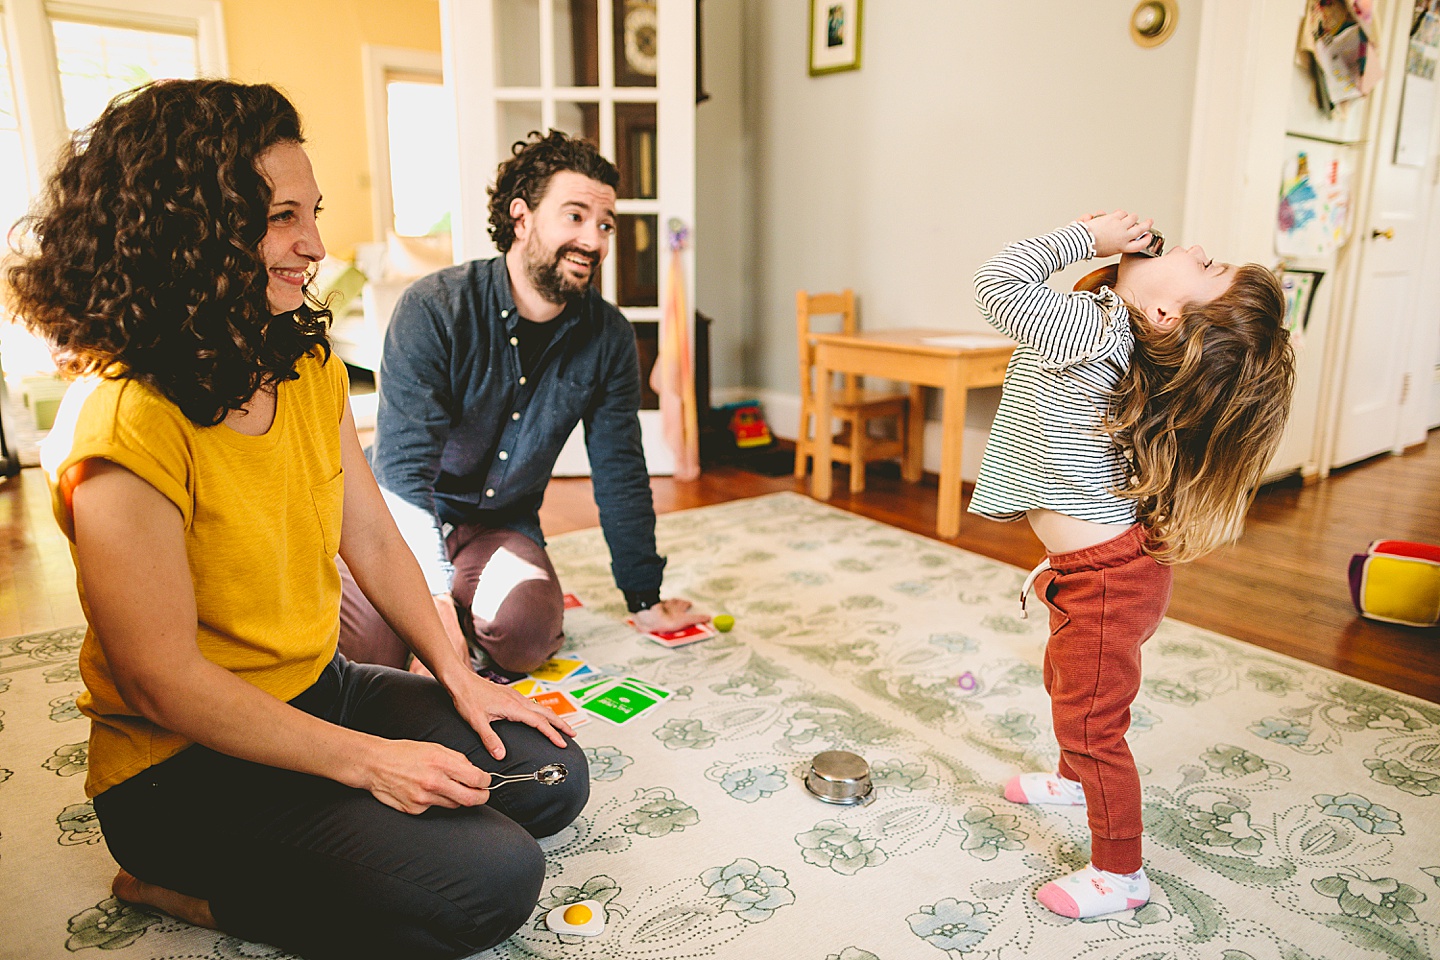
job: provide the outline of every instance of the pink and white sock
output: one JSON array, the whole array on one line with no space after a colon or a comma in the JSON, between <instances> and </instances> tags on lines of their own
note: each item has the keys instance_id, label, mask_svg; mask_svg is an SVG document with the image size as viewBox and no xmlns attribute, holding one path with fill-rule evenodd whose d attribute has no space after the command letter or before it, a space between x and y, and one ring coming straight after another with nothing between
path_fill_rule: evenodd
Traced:
<instances>
[{"instance_id":1,"label":"pink and white sock","mask_svg":"<svg viewBox=\"0 0 1440 960\"><path fill-rule=\"evenodd\" d=\"M1150 899L1150 885L1143 869L1131 874L1119 874L1098 870L1092 864L1059 880L1048 882L1037 891L1036 897L1039 902L1054 913L1071 918L1089 918L1144 906Z\"/></svg>"},{"instance_id":2,"label":"pink and white sock","mask_svg":"<svg viewBox=\"0 0 1440 960\"><path fill-rule=\"evenodd\" d=\"M1006 784L1004 794L1007 799L1016 803L1035 804L1084 805L1085 799L1081 782L1064 778L1055 773L1027 773L1015 776Z\"/></svg>"}]
</instances>

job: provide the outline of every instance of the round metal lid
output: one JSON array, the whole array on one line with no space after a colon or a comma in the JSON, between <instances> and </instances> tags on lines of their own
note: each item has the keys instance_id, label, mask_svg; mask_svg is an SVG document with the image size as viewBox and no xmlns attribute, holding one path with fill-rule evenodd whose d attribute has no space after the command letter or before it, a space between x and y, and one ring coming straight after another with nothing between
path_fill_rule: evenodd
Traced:
<instances>
[{"instance_id":1,"label":"round metal lid","mask_svg":"<svg viewBox=\"0 0 1440 960\"><path fill-rule=\"evenodd\" d=\"M856 782L868 777L869 771L868 764L862 757L847 751L827 751L816 755L812 762L812 773L823 780L834 782Z\"/></svg>"}]
</instances>

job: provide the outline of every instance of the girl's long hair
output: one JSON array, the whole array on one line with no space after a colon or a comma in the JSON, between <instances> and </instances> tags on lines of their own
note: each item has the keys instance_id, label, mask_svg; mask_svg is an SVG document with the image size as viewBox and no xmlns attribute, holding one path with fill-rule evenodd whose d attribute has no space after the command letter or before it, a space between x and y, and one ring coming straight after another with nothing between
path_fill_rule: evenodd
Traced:
<instances>
[{"instance_id":1,"label":"girl's long hair","mask_svg":"<svg viewBox=\"0 0 1440 960\"><path fill-rule=\"evenodd\" d=\"M76 133L62 151L37 210L10 233L16 257L6 271L8 308L29 328L49 341L62 372L75 376L97 373L145 381L177 405L192 422L204 426L218 424L230 410L240 409L261 385L295 378L294 365L301 356L319 347L328 359L327 310L313 299L294 312L272 317L267 299L268 271L259 249L267 230L271 189L256 163L266 150L282 142L304 142L295 107L275 87L218 80L163 80L117 96L91 126Z\"/></svg>"},{"instance_id":2,"label":"girl's long hair","mask_svg":"<svg viewBox=\"0 0 1440 960\"><path fill-rule=\"evenodd\" d=\"M1146 525L1153 541L1149 553L1163 563L1192 560L1238 537L1260 479L1280 441L1289 411L1294 379L1294 355L1284 323L1285 300L1275 275L1260 265L1250 264L1237 268L1235 281L1223 295L1208 303L1189 306L1175 325L1161 330L1130 308L1136 347L1129 367L1115 390L1103 427L1126 454L1128 483L1117 495L1137 501L1139 521Z\"/></svg>"}]
</instances>

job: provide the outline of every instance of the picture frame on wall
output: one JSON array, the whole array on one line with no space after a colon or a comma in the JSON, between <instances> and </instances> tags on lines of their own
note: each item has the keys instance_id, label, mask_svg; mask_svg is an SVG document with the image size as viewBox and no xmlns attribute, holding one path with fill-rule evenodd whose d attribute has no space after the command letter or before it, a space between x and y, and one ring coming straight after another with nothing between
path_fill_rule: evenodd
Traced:
<instances>
[{"instance_id":1,"label":"picture frame on wall","mask_svg":"<svg viewBox=\"0 0 1440 960\"><path fill-rule=\"evenodd\" d=\"M1279 271L1279 277L1286 304L1285 323L1286 329L1293 334L1303 334L1308 325L1309 316L1319 284L1324 275L1324 271L1285 267Z\"/></svg>"},{"instance_id":2,"label":"picture frame on wall","mask_svg":"<svg viewBox=\"0 0 1440 960\"><path fill-rule=\"evenodd\" d=\"M861 48L863 0L810 0L810 20L809 75L816 76L859 69L861 65Z\"/></svg>"}]
</instances>

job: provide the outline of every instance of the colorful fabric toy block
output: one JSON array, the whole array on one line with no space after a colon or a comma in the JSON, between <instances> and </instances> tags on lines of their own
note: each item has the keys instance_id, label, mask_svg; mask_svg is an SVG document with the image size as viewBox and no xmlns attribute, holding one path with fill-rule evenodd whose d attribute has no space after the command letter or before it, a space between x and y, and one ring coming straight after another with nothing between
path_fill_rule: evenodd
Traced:
<instances>
[{"instance_id":1,"label":"colorful fabric toy block","mask_svg":"<svg viewBox=\"0 0 1440 960\"><path fill-rule=\"evenodd\" d=\"M1353 603L1360 614L1370 619L1413 626L1432 626L1440 621L1440 546L1396 540L1378 540L1371 543L1366 552L1352 556L1349 568L1349 583Z\"/></svg>"}]
</instances>

